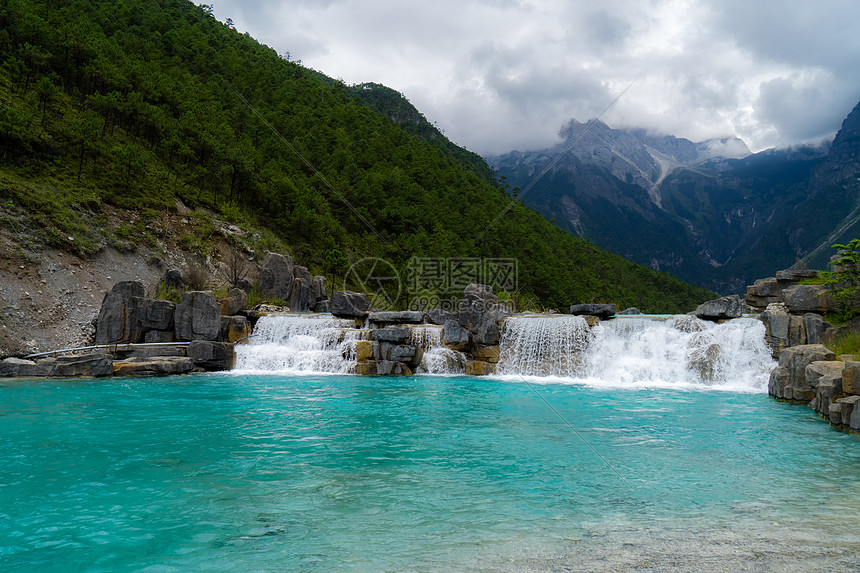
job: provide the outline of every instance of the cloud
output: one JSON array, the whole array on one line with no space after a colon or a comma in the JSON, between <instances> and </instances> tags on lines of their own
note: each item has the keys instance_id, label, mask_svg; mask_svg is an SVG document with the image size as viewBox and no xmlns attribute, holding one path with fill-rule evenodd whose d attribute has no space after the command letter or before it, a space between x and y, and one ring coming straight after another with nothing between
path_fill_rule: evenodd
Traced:
<instances>
[{"instance_id":1,"label":"cloud","mask_svg":"<svg viewBox=\"0 0 860 573\"><path fill-rule=\"evenodd\" d=\"M404 93L430 120L438 123L452 140L482 154L547 147L559 141L558 129L571 118L584 121L597 115L632 82L633 86L603 117L612 127L641 127L696 140L739 135L754 149L795 143L833 133L860 97L860 79L855 70L860 54L860 29L853 0L821 0L814 4L790 5L774 0L710 0L606 0L600 3L558 0L319 0L226 1L214 4L216 16L233 19L236 26L282 53L287 51L308 66L351 83L377 81Z\"/></svg>"}]
</instances>

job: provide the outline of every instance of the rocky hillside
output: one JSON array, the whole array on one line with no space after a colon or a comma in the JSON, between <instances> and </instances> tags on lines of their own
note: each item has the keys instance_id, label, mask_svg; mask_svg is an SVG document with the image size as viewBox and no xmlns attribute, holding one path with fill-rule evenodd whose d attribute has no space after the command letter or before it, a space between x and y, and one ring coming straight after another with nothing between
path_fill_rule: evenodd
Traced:
<instances>
[{"instance_id":1,"label":"rocky hillside","mask_svg":"<svg viewBox=\"0 0 860 573\"><path fill-rule=\"evenodd\" d=\"M797 259L805 259L810 266L823 266L834 242L843 241L857 234L858 160L857 111L855 107L831 145L772 150L752 155L740 139L728 139L697 143L669 136L658 136L639 130L615 130L598 121L589 126L573 121L562 130L566 142L548 150L527 153L515 152L488 159L526 204L533 207L561 227L639 263L669 272L686 280L726 293L739 291L757 277L793 265Z\"/></svg>"}]
</instances>

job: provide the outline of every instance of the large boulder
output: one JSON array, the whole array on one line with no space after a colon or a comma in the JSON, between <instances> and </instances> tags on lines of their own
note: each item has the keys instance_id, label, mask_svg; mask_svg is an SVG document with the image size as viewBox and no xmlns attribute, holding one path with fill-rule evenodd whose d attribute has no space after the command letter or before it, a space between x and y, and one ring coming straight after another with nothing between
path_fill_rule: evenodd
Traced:
<instances>
[{"instance_id":1,"label":"large boulder","mask_svg":"<svg viewBox=\"0 0 860 573\"><path fill-rule=\"evenodd\" d=\"M443 328L443 344L450 349L461 351L467 351L469 347L469 331L460 325L458 320L452 318L445 321Z\"/></svg>"},{"instance_id":2,"label":"large boulder","mask_svg":"<svg viewBox=\"0 0 860 573\"><path fill-rule=\"evenodd\" d=\"M311 282L311 292L316 303L317 304L328 299L327 286L327 279L323 276L314 276Z\"/></svg>"},{"instance_id":3,"label":"large boulder","mask_svg":"<svg viewBox=\"0 0 860 573\"><path fill-rule=\"evenodd\" d=\"M829 418L829 410L835 396L843 391L842 379L845 363L838 361L818 361L808 364L805 369L806 384L814 391L814 398L809 405L818 413Z\"/></svg>"},{"instance_id":4,"label":"large boulder","mask_svg":"<svg viewBox=\"0 0 860 573\"><path fill-rule=\"evenodd\" d=\"M370 302L365 294L349 291L338 291L332 294L330 305L330 311L334 317L351 318L357 318L364 317L370 307Z\"/></svg>"},{"instance_id":5,"label":"large boulder","mask_svg":"<svg viewBox=\"0 0 860 573\"><path fill-rule=\"evenodd\" d=\"M288 255L273 253L268 253L264 259L260 270L259 289L264 296L271 298L279 299L285 303L289 300L292 290L294 278L294 263L292 258Z\"/></svg>"},{"instance_id":6,"label":"large boulder","mask_svg":"<svg viewBox=\"0 0 860 573\"><path fill-rule=\"evenodd\" d=\"M244 316L235 315L237 316L221 316L221 331L219 337L219 341L234 343L246 342L251 333L251 327L248 319Z\"/></svg>"},{"instance_id":7,"label":"large boulder","mask_svg":"<svg viewBox=\"0 0 860 573\"><path fill-rule=\"evenodd\" d=\"M570 305L569 314L580 316L586 315L591 316L595 316L602 320L608 319L615 315L617 311L617 306L614 304L601 304L586 303Z\"/></svg>"},{"instance_id":8,"label":"large boulder","mask_svg":"<svg viewBox=\"0 0 860 573\"><path fill-rule=\"evenodd\" d=\"M771 396L780 399L809 403L814 397L814 392L807 382L805 372L807 365L817 361L835 361L835 354L821 344L794 346L782 350L779 357L779 365L772 371L769 382L768 391Z\"/></svg>"},{"instance_id":9,"label":"large boulder","mask_svg":"<svg viewBox=\"0 0 860 573\"><path fill-rule=\"evenodd\" d=\"M743 303L741 299L738 295L731 295L704 302L693 312L696 317L707 320L720 320L737 318L741 316L743 312Z\"/></svg>"},{"instance_id":10,"label":"large boulder","mask_svg":"<svg viewBox=\"0 0 860 573\"><path fill-rule=\"evenodd\" d=\"M781 351L789 346L789 337L791 318L785 306L781 303L769 304L765 311L761 313L760 318L765 327L765 339L771 350L774 358L778 358Z\"/></svg>"},{"instance_id":11,"label":"large boulder","mask_svg":"<svg viewBox=\"0 0 860 573\"><path fill-rule=\"evenodd\" d=\"M194 368L194 364L193 360L187 357L175 356L156 356L152 357L134 357L114 362L113 365L113 375L118 376L149 376L176 375L188 373Z\"/></svg>"},{"instance_id":12,"label":"large boulder","mask_svg":"<svg viewBox=\"0 0 860 573\"><path fill-rule=\"evenodd\" d=\"M112 375L112 359L109 354L102 352L75 356L67 356L44 358L37 360L31 360L15 358L8 358L0 362L0 377L6 376L17 377L100 377Z\"/></svg>"},{"instance_id":13,"label":"large boulder","mask_svg":"<svg viewBox=\"0 0 860 573\"><path fill-rule=\"evenodd\" d=\"M176 339L185 341L198 340L214 341L218 338L221 326L221 306L217 301L214 293L210 291L189 291L183 294L182 302L175 306L175 331Z\"/></svg>"},{"instance_id":14,"label":"large boulder","mask_svg":"<svg viewBox=\"0 0 860 573\"><path fill-rule=\"evenodd\" d=\"M494 345L499 343L500 335L499 322L501 318L498 297L493 294L490 286L472 283L464 289L464 298L461 304L458 319L459 325L472 333L472 341L477 344L488 345Z\"/></svg>"},{"instance_id":15,"label":"large boulder","mask_svg":"<svg viewBox=\"0 0 860 573\"><path fill-rule=\"evenodd\" d=\"M142 299L138 301L139 306L138 319L140 329L144 334L150 331L169 331L174 329L174 317L176 304L171 301L155 299Z\"/></svg>"},{"instance_id":16,"label":"large boulder","mask_svg":"<svg viewBox=\"0 0 860 573\"><path fill-rule=\"evenodd\" d=\"M195 366L210 371L230 370L235 364L235 355L234 344L222 342L201 341L197 340L191 342L186 350L188 358L192 359Z\"/></svg>"},{"instance_id":17,"label":"large boulder","mask_svg":"<svg viewBox=\"0 0 860 573\"><path fill-rule=\"evenodd\" d=\"M783 288L774 276L767 278L756 280L754 284L747 287L744 301L749 305L758 309L763 309L772 304L782 302L781 289Z\"/></svg>"},{"instance_id":18,"label":"large boulder","mask_svg":"<svg viewBox=\"0 0 860 573\"><path fill-rule=\"evenodd\" d=\"M248 294L243 289L233 287L221 300L221 312L222 316L232 316L236 315L247 307L248 299Z\"/></svg>"},{"instance_id":19,"label":"large boulder","mask_svg":"<svg viewBox=\"0 0 860 573\"><path fill-rule=\"evenodd\" d=\"M111 290L104 297L97 320L95 343L99 345L105 345L121 343L136 343L143 337L144 333L141 329L139 323L140 302L146 294L143 284L137 281L123 281L115 284Z\"/></svg>"},{"instance_id":20,"label":"large boulder","mask_svg":"<svg viewBox=\"0 0 860 573\"><path fill-rule=\"evenodd\" d=\"M787 288L782 291L784 303L790 312L800 314L813 312L821 314L826 313L835 309L834 302L828 293L832 290L829 286L823 285L796 285Z\"/></svg>"},{"instance_id":21,"label":"large boulder","mask_svg":"<svg viewBox=\"0 0 860 573\"><path fill-rule=\"evenodd\" d=\"M293 312L308 312L312 303L310 299L310 282L303 277L296 276L294 279L290 297L289 296L288 305Z\"/></svg>"}]
</instances>

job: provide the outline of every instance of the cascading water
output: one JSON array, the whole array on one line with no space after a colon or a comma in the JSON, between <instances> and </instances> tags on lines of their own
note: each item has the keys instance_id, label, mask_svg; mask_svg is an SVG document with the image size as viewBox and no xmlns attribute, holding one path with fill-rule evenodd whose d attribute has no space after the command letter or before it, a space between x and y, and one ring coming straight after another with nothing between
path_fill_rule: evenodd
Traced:
<instances>
[{"instance_id":1,"label":"cascading water","mask_svg":"<svg viewBox=\"0 0 860 573\"><path fill-rule=\"evenodd\" d=\"M443 327L436 325L414 325L412 329L412 343L423 348L423 358L418 373L437 374L463 374L465 367L465 357L463 353L444 347L442 340Z\"/></svg>"},{"instance_id":2,"label":"cascading water","mask_svg":"<svg viewBox=\"0 0 860 573\"><path fill-rule=\"evenodd\" d=\"M585 319L577 316L550 315L537 317L510 317L504 320L500 345L500 359L497 369L497 373L531 376L543 376L552 375L570 377L577 374L582 352L587 346L589 335L588 325Z\"/></svg>"},{"instance_id":3,"label":"cascading water","mask_svg":"<svg viewBox=\"0 0 860 573\"><path fill-rule=\"evenodd\" d=\"M497 373L504 375L549 377L596 385L634 387L709 387L735 391L756 392L766 391L768 375L774 364L764 340L764 326L760 321L750 318L735 319L718 325L685 314L663 319L620 317L603 322L589 330L583 319L574 317L512 317L505 320L501 344L501 357Z\"/></svg>"},{"instance_id":4,"label":"cascading water","mask_svg":"<svg viewBox=\"0 0 860 573\"><path fill-rule=\"evenodd\" d=\"M637 318L625 318L604 322L593 329L593 340L585 356L583 367L583 377L611 384L678 387L683 386L710 386L729 390L758 392L766 390L768 377L774 363L764 338L764 325L755 318L739 318L720 324L704 321L688 315L679 315L660 321Z\"/></svg>"},{"instance_id":5,"label":"cascading water","mask_svg":"<svg viewBox=\"0 0 860 573\"><path fill-rule=\"evenodd\" d=\"M236 346L236 371L245 372L328 373L350 373L355 363L355 342L367 337L367 332L355 329L354 320L339 319L326 315L268 315L258 320L249 344Z\"/></svg>"}]
</instances>

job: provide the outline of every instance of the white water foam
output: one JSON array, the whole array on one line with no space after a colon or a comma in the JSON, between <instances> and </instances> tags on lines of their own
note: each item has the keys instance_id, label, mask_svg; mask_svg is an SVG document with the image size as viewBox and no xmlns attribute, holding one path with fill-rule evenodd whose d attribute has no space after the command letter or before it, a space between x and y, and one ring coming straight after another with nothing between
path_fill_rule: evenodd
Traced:
<instances>
[{"instance_id":1,"label":"white water foam","mask_svg":"<svg viewBox=\"0 0 860 573\"><path fill-rule=\"evenodd\" d=\"M237 361L233 372L239 374L280 373L301 374L320 373L343 374L351 373L355 363L355 342L367 337L367 331L356 330L353 320L339 319L326 315L269 315L260 318L255 326L254 333L248 344L236 346Z\"/></svg>"},{"instance_id":2,"label":"white water foam","mask_svg":"<svg viewBox=\"0 0 860 573\"><path fill-rule=\"evenodd\" d=\"M445 347L442 342L443 332L443 327L438 325L416 325L411 327L412 335L412 343L423 348L423 360L417 372L436 375L452 375L464 373L466 359L463 353Z\"/></svg>"},{"instance_id":3,"label":"white water foam","mask_svg":"<svg viewBox=\"0 0 860 573\"><path fill-rule=\"evenodd\" d=\"M584 318L565 315L509 317L503 321L497 377L512 380L526 379L537 383L582 384L601 387L707 389L741 392L766 392L768 376L775 364L764 341L764 326L759 320L748 318L735 319L719 325L686 315L662 318L646 317L619 317L589 328ZM354 369L356 340L369 339L369 331L355 329L353 321L322 315L271 315L259 319L250 344L237 346L236 373L349 374ZM412 342L423 349L424 356L417 373L439 375L455 375L464 373L466 356L442 345L442 327L435 325L412 325Z\"/></svg>"},{"instance_id":4,"label":"white water foam","mask_svg":"<svg viewBox=\"0 0 860 573\"><path fill-rule=\"evenodd\" d=\"M579 370L583 352L587 346L589 338L589 330L585 319L577 316L559 315L529 317L510 317L505 319L502 326L502 336L500 342L500 360L496 369L499 374L530 376L546 376L551 375L571 377L576 375Z\"/></svg>"},{"instance_id":5,"label":"white water foam","mask_svg":"<svg viewBox=\"0 0 860 573\"><path fill-rule=\"evenodd\" d=\"M498 372L505 379L525 378L538 383L573 383L593 386L639 388L709 389L753 393L766 392L769 373L775 365L764 339L764 326L759 320L748 318L735 319L718 325L685 314L663 319L624 317L602 322L583 337L581 326L572 326L572 333L552 335L565 324L554 317L513 317L506 320L502 341L502 357ZM556 355L565 347L570 348L575 357ZM553 336L563 341L552 341Z\"/></svg>"}]
</instances>

